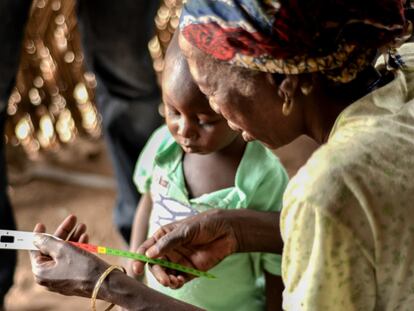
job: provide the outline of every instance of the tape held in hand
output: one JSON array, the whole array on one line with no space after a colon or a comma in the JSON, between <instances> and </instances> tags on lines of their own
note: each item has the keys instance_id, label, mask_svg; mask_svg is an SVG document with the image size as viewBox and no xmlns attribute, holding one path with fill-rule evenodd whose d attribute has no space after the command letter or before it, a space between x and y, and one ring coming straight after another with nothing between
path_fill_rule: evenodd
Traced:
<instances>
[{"instance_id":1,"label":"tape held in hand","mask_svg":"<svg viewBox=\"0 0 414 311\"><path fill-rule=\"evenodd\" d=\"M158 265L199 277L205 277L211 279L215 279L216 277L208 272L202 271L165 260L156 258L150 258L144 255L123 250L88 244L75 242L68 242L75 246L92 253L122 257ZM32 250L39 250L34 244L34 242L39 240L39 233L8 230L0 230L0 249L9 249ZM51 235L47 234L40 234L43 235Z\"/></svg>"},{"instance_id":2,"label":"tape held in hand","mask_svg":"<svg viewBox=\"0 0 414 311\"><path fill-rule=\"evenodd\" d=\"M212 279L216 278L215 276L209 273L168 261L167 260L150 258L142 254L116 249L101 246L97 246L93 245L74 242L69 242L76 246L92 253L102 254L106 255L110 255L132 259L142 261L147 263L159 265L167 268L179 271L196 276L200 277L204 277Z\"/></svg>"}]
</instances>

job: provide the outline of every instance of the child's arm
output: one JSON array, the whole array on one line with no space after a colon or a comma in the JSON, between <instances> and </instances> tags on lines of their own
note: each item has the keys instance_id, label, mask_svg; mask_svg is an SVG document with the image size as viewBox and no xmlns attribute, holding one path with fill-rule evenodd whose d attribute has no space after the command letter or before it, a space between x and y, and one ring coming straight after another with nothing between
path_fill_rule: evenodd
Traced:
<instances>
[{"instance_id":1,"label":"child's arm","mask_svg":"<svg viewBox=\"0 0 414 311\"><path fill-rule=\"evenodd\" d=\"M130 251L135 252L140 244L142 244L147 238L148 228L149 224L149 220L152 208L152 202L150 193L146 193L142 195L142 196L138 204L134 219L130 240ZM135 276L132 270L132 261L130 261L128 267L128 274Z\"/></svg>"},{"instance_id":2,"label":"child's arm","mask_svg":"<svg viewBox=\"0 0 414 311\"><path fill-rule=\"evenodd\" d=\"M266 302L266 310L269 311L282 310L282 295L284 288L283 282L281 277L277 275L274 275L266 271L265 272L265 278L266 286L265 284Z\"/></svg>"}]
</instances>

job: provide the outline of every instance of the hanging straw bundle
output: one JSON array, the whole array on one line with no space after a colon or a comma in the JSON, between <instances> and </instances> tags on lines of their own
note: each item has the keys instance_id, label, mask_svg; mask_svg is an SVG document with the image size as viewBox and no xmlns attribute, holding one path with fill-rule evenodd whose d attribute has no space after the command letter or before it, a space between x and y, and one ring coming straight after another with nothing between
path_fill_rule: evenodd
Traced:
<instances>
[{"instance_id":1,"label":"hanging straw bundle","mask_svg":"<svg viewBox=\"0 0 414 311\"><path fill-rule=\"evenodd\" d=\"M13 145L23 147L29 156L36 154L42 150L56 149L63 144L71 143L77 135L92 137L99 137L101 132L99 116L93 102L96 83L94 75L84 71L82 53L76 19L75 4L74 0L34 0L23 41L20 67L17 76L16 85L9 99L7 112L9 117L6 129L6 136L7 142Z\"/></svg>"}]
</instances>

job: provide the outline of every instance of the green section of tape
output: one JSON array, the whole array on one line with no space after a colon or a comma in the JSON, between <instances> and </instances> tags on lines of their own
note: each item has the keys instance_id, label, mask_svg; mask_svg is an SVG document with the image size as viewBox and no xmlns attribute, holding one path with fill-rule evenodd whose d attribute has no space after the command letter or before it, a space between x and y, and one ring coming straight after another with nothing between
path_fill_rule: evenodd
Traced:
<instances>
[{"instance_id":1,"label":"green section of tape","mask_svg":"<svg viewBox=\"0 0 414 311\"><path fill-rule=\"evenodd\" d=\"M142 261L148 263L155 264L175 270L194 275L200 277L204 277L212 279L216 278L215 276L209 273L188 267L183 266L179 264L173 263L166 260L160 259L153 259L141 254L120 250L118 249L106 248L106 254L109 255L118 256L132 259Z\"/></svg>"}]
</instances>

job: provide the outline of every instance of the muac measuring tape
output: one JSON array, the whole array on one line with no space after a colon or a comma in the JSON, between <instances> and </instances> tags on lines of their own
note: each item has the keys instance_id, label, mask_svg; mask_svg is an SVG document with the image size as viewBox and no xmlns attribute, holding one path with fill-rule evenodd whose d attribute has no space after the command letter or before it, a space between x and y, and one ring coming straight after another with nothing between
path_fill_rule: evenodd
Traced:
<instances>
[{"instance_id":1,"label":"muac measuring tape","mask_svg":"<svg viewBox=\"0 0 414 311\"><path fill-rule=\"evenodd\" d=\"M205 277L211 279L215 279L215 276L207 272L202 271L165 260L161 259L153 259L141 254L131 252L102 246L73 242L69 242L69 243L87 251L93 253L105 255L111 255L126 258L142 261L147 263L154 264L200 277ZM32 250L38 250L33 243L35 239L35 233L31 232L4 230L0 230L0 249Z\"/></svg>"}]
</instances>

